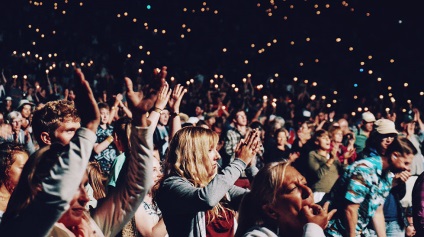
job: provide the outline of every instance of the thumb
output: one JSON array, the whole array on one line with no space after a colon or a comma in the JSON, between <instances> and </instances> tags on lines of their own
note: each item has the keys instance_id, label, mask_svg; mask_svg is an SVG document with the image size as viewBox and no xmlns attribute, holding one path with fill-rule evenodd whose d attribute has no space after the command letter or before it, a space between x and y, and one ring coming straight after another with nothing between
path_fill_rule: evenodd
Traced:
<instances>
[{"instance_id":1,"label":"thumb","mask_svg":"<svg viewBox=\"0 0 424 237\"><path fill-rule=\"evenodd\" d=\"M127 93L130 93L134 92L133 89L133 84L131 79L127 77L123 78L125 79L126 89L127 87Z\"/></svg>"}]
</instances>

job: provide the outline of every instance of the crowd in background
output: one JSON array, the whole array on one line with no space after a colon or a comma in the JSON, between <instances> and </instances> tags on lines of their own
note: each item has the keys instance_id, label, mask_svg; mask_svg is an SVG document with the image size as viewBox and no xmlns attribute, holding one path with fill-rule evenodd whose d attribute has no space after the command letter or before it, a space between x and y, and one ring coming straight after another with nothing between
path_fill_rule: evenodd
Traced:
<instances>
[{"instance_id":1,"label":"crowd in background","mask_svg":"<svg viewBox=\"0 0 424 237\"><path fill-rule=\"evenodd\" d=\"M16 223L23 223L43 205L59 204L40 230L40 237L47 233L62 236L116 236L246 236L385 236L410 236L423 234L422 193L424 123L419 109L412 106L404 113L372 106L356 116L327 107L325 101L311 98L308 84L278 84L280 90L258 90L248 77L237 92L224 78L215 77L211 82L198 78L184 86L167 77L167 68L155 69L151 79L116 79L104 68L96 74L85 77L80 70L63 67L67 74L51 77L46 73L45 78L18 79L2 72L0 122L1 130L0 211L4 213L2 227L8 234ZM73 166L63 167L56 161L43 158L50 151L66 161L72 155L81 156L87 171L68 178L61 169L72 170ZM29 199L21 204L14 192L25 195L25 182L19 179L19 172L36 174L32 184L39 182L43 190L33 189ZM82 180L77 197L58 198L56 191L69 182L70 178ZM48 170L60 173L59 177L49 178ZM82 154L74 153L75 147L85 150ZM93 132L80 131L80 124ZM71 202L71 209L66 210L65 203ZM112 205L121 210L109 209ZM74 221L82 216L84 221ZM57 183L48 183L56 178ZM72 210L73 204L80 207ZM55 143L65 145L58 148Z\"/></svg>"}]
</instances>

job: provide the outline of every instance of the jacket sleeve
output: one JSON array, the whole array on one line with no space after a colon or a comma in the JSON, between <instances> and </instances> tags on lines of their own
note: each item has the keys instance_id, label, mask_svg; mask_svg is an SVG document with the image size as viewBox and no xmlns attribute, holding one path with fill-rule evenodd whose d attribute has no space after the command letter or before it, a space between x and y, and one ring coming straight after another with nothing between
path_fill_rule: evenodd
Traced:
<instances>
[{"instance_id":1,"label":"jacket sleeve","mask_svg":"<svg viewBox=\"0 0 424 237\"><path fill-rule=\"evenodd\" d=\"M92 217L102 231L105 236L116 236L117 234L133 216L135 212L140 205L144 197L153 185L152 175L153 157L152 153L153 147L153 130L150 128L133 128L131 133L130 140L131 145L129 150L126 154L126 161L121 171L118 179L116 188L109 193L106 198L100 200L98 205Z\"/></svg>"},{"instance_id":2,"label":"jacket sleeve","mask_svg":"<svg viewBox=\"0 0 424 237\"><path fill-rule=\"evenodd\" d=\"M202 188L193 187L192 183L185 179L178 176L172 176L166 179L159 189L158 198L158 204L161 209L177 214L186 213L192 213L209 210L216 206L219 202L230 189L233 188L235 182L240 176L242 172L246 167L246 165L241 159L235 159L230 165L223 169L221 173L217 174L208 185ZM243 193L232 189L234 195L235 197L236 192L239 194Z\"/></svg>"},{"instance_id":3,"label":"jacket sleeve","mask_svg":"<svg viewBox=\"0 0 424 237\"><path fill-rule=\"evenodd\" d=\"M53 225L69 207L69 203L73 198L85 172L96 138L96 134L85 128L80 128L72 139L69 145L65 146L57 144L40 149L34 155L40 155L49 156L54 163L52 167L49 171L49 175L41 181L41 190L30 204L19 216L15 217L2 226L1 231L2 235L9 236L46 236ZM10 200L12 204L14 200Z\"/></svg>"},{"instance_id":4,"label":"jacket sleeve","mask_svg":"<svg viewBox=\"0 0 424 237\"><path fill-rule=\"evenodd\" d=\"M303 228L304 230L303 237L325 237L323 229L318 225L314 223L307 223Z\"/></svg>"}]
</instances>

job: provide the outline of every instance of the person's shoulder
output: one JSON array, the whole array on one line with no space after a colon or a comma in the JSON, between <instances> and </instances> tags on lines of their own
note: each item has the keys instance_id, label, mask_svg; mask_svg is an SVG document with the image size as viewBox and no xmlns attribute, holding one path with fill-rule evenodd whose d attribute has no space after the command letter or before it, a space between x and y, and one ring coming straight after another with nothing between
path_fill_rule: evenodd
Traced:
<instances>
[{"instance_id":1,"label":"person's shoulder","mask_svg":"<svg viewBox=\"0 0 424 237\"><path fill-rule=\"evenodd\" d=\"M244 237L277 237L277 235L273 232L267 228L265 227L258 226L254 226L246 232L243 236Z\"/></svg>"},{"instance_id":2,"label":"person's shoulder","mask_svg":"<svg viewBox=\"0 0 424 237\"><path fill-rule=\"evenodd\" d=\"M178 185L184 184L188 184L192 185L190 181L185 178L182 177L177 175L173 175L164 179L161 185L163 187L167 187L171 188Z\"/></svg>"}]
</instances>

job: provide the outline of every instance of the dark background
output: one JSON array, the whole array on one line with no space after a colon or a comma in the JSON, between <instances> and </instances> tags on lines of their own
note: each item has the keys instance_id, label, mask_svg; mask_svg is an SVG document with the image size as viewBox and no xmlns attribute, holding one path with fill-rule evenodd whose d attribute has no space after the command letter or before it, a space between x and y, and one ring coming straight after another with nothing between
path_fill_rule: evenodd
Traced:
<instances>
[{"instance_id":1,"label":"dark background","mask_svg":"<svg viewBox=\"0 0 424 237\"><path fill-rule=\"evenodd\" d=\"M34 1L8 1L2 4L0 19L0 67L5 69L6 76L31 74L37 80L42 80L46 69L55 62L59 66L50 73L60 77L66 63L74 62L87 64L92 59L94 63L88 70L94 75L104 67L116 78L139 76L138 69L143 69L143 77L149 77L153 68L166 65L170 76L174 76L181 84L201 73L207 83L215 74L222 74L230 83L241 84L242 78L251 72L253 84L266 83L267 79L274 78L276 84L291 84L296 76L299 84L308 79L308 85L317 81L318 86L309 88L309 94L326 95L339 101L337 105L348 112L358 104L364 105L368 101L381 104L382 108L391 105L388 94L392 92L399 109L411 107L406 102L409 98L414 106L423 106L423 97L419 92L424 91L423 80L424 67L423 50L424 35L423 30L424 17L415 1L385 1L381 0L363 1L303 1L297 0L273 1L229 0L201 1L165 0L132 1L128 0L70 1L43 1L41 6ZM44 60L35 60L34 54L42 56ZM379 95L385 95L381 103L377 99ZM31 56L20 56L30 50ZM261 55L257 52L262 48L266 49ZM48 54L54 54L58 55L49 59ZM352 99L354 95L359 96L357 100ZM148 22L148 30L143 24ZM336 38L341 38L341 42L336 42ZM378 77L382 78L381 82L376 81ZM164 29L166 34L160 33Z\"/></svg>"}]
</instances>

